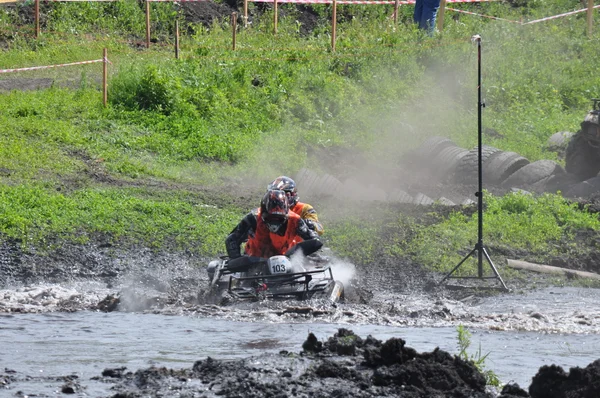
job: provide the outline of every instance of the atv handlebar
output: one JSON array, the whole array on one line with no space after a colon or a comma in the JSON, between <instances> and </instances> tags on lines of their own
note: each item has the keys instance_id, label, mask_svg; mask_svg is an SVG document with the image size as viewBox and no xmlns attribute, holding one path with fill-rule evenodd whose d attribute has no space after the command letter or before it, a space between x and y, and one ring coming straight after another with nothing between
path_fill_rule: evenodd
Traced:
<instances>
[{"instance_id":1,"label":"atv handlebar","mask_svg":"<svg viewBox=\"0 0 600 398\"><path fill-rule=\"evenodd\" d=\"M310 240L305 240L297 244L288 250L285 254L285 256L289 257L296 253L299 250L301 250L304 256L307 256L314 253L322 248L323 244L320 240L316 239L308 239Z\"/></svg>"}]
</instances>

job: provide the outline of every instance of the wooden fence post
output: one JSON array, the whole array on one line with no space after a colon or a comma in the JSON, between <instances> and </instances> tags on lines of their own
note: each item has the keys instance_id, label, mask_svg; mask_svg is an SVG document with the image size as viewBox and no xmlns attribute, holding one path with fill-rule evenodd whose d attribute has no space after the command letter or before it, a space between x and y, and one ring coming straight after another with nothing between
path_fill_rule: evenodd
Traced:
<instances>
[{"instance_id":1,"label":"wooden fence post","mask_svg":"<svg viewBox=\"0 0 600 398\"><path fill-rule=\"evenodd\" d=\"M441 0L440 2L440 6L438 11L437 22L437 28L439 32L443 31L444 21L446 2L446 0Z\"/></svg>"},{"instance_id":2,"label":"wooden fence post","mask_svg":"<svg viewBox=\"0 0 600 398\"><path fill-rule=\"evenodd\" d=\"M150 1L146 0L146 47L149 48L150 46Z\"/></svg>"},{"instance_id":3,"label":"wooden fence post","mask_svg":"<svg viewBox=\"0 0 600 398\"><path fill-rule=\"evenodd\" d=\"M237 20L237 12L233 12L231 16L232 32L232 50L235 51L236 49L236 40Z\"/></svg>"},{"instance_id":4,"label":"wooden fence post","mask_svg":"<svg viewBox=\"0 0 600 398\"><path fill-rule=\"evenodd\" d=\"M180 50L179 47L180 46L179 39L179 24L177 19L175 22L175 55L176 59L179 59Z\"/></svg>"},{"instance_id":5,"label":"wooden fence post","mask_svg":"<svg viewBox=\"0 0 600 398\"><path fill-rule=\"evenodd\" d=\"M108 69L107 67L108 63L107 52L107 48L104 48L103 51L103 104L105 108L107 105L107 82L108 76L107 78Z\"/></svg>"},{"instance_id":6,"label":"wooden fence post","mask_svg":"<svg viewBox=\"0 0 600 398\"><path fill-rule=\"evenodd\" d=\"M333 0L332 19L332 23L331 42L331 46L332 52L336 52L336 37L337 17L337 1Z\"/></svg>"},{"instance_id":7,"label":"wooden fence post","mask_svg":"<svg viewBox=\"0 0 600 398\"><path fill-rule=\"evenodd\" d=\"M592 0L588 0L587 19L587 29L588 37L592 36L593 21L594 1Z\"/></svg>"},{"instance_id":8,"label":"wooden fence post","mask_svg":"<svg viewBox=\"0 0 600 398\"><path fill-rule=\"evenodd\" d=\"M40 15L39 8L39 1L41 0L35 0L35 36L36 40L39 36L40 34L40 18L39 13Z\"/></svg>"},{"instance_id":9,"label":"wooden fence post","mask_svg":"<svg viewBox=\"0 0 600 398\"><path fill-rule=\"evenodd\" d=\"M274 3L274 34L277 34L278 16L278 1L276 0L274 0L273 5Z\"/></svg>"},{"instance_id":10,"label":"wooden fence post","mask_svg":"<svg viewBox=\"0 0 600 398\"><path fill-rule=\"evenodd\" d=\"M243 6L243 10L244 16L243 15L244 21L243 20L244 25L244 28L247 28L248 22L248 0L244 0Z\"/></svg>"},{"instance_id":11,"label":"wooden fence post","mask_svg":"<svg viewBox=\"0 0 600 398\"><path fill-rule=\"evenodd\" d=\"M397 25L398 23L398 14L399 4L399 0L395 0L394 9L394 25Z\"/></svg>"}]
</instances>

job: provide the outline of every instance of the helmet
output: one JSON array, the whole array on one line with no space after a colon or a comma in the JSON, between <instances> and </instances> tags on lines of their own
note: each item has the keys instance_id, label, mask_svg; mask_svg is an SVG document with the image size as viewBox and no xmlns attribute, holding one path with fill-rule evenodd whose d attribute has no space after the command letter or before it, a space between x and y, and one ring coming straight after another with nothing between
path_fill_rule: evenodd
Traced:
<instances>
[{"instance_id":1,"label":"helmet","mask_svg":"<svg viewBox=\"0 0 600 398\"><path fill-rule=\"evenodd\" d=\"M292 207L298 202L298 198L296 184L294 180L286 176L280 176L275 179L272 183L268 185L268 190L281 190L285 192L288 197L290 207Z\"/></svg>"},{"instance_id":2,"label":"helmet","mask_svg":"<svg viewBox=\"0 0 600 398\"><path fill-rule=\"evenodd\" d=\"M285 192L281 190L268 190L261 201L261 218L271 232L276 233L285 223L287 221L289 209L288 199Z\"/></svg>"}]
</instances>

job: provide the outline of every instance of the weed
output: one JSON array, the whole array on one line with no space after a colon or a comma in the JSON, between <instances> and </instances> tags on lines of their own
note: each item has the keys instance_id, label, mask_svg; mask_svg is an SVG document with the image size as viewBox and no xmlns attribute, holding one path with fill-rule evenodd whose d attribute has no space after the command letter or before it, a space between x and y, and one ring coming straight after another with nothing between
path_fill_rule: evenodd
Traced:
<instances>
[{"instance_id":1,"label":"weed","mask_svg":"<svg viewBox=\"0 0 600 398\"><path fill-rule=\"evenodd\" d=\"M473 363L478 370L485 376L486 384L498 387L501 385L499 378L492 370L485 370L485 362L490 353L489 352L483 355L481 349L481 344L479 344L478 351L474 354L469 354L467 350L471 345L471 334L461 323L457 327L457 336L459 352L458 357L465 361Z\"/></svg>"}]
</instances>

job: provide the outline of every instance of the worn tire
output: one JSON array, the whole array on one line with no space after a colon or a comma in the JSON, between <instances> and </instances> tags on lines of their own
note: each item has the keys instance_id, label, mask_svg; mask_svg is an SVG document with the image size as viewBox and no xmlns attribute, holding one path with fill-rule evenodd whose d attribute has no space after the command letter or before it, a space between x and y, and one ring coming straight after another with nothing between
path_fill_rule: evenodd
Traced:
<instances>
[{"instance_id":1,"label":"worn tire","mask_svg":"<svg viewBox=\"0 0 600 398\"><path fill-rule=\"evenodd\" d=\"M444 149L448 147L456 147L456 144L451 140L447 138L438 136L434 136L429 138L413 151L406 155L402 162L404 165L412 169L420 169L428 165L431 159L433 159Z\"/></svg>"},{"instance_id":2,"label":"worn tire","mask_svg":"<svg viewBox=\"0 0 600 398\"><path fill-rule=\"evenodd\" d=\"M319 178L318 174L311 170L304 168L297 173L294 179L298 188L301 192L309 194L313 194L316 190L315 184Z\"/></svg>"},{"instance_id":3,"label":"worn tire","mask_svg":"<svg viewBox=\"0 0 600 398\"><path fill-rule=\"evenodd\" d=\"M494 185L499 185L516 171L530 163L529 160L514 152L508 152L500 151L495 153L494 153L489 157L484 165L483 173L487 182Z\"/></svg>"},{"instance_id":4,"label":"worn tire","mask_svg":"<svg viewBox=\"0 0 600 398\"><path fill-rule=\"evenodd\" d=\"M460 183L471 183L476 184L478 180L478 147L475 147L468 152L460 161L457 167L455 175L455 180ZM485 145L482 148L482 164L484 176L484 181L486 178L485 171L488 160L491 156L500 151L500 149Z\"/></svg>"},{"instance_id":5,"label":"worn tire","mask_svg":"<svg viewBox=\"0 0 600 398\"><path fill-rule=\"evenodd\" d=\"M564 169L556 162L549 160L539 160L523 167L516 171L503 182L502 186L508 188L512 188L529 189L537 183L554 175L560 175L565 174Z\"/></svg>"},{"instance_id":6,"label":"worn tire","mask_svg":"<svg viewBox=\"0 0 600 398\"><path fill-rule=\"evenodd\" d=\"M567 131L562 131L554 134L548 138L547 143L548 149L552 151L559 152L564 152L569 142L573 138L574 133Z\"/></svg>"},{"instance_id":7,"label":"worn tire","mask_svg":"<svg viewBox=\"0 0 600 398\"><path fill-rule=\"evenodd\" d=\"M456 146L448 146L441 150L438 155L433 154L431 173L438 178L445 178L453 176L459 163L463 157L467 155L469 151L463 148Z\"/></svg>"}]
</instances>

